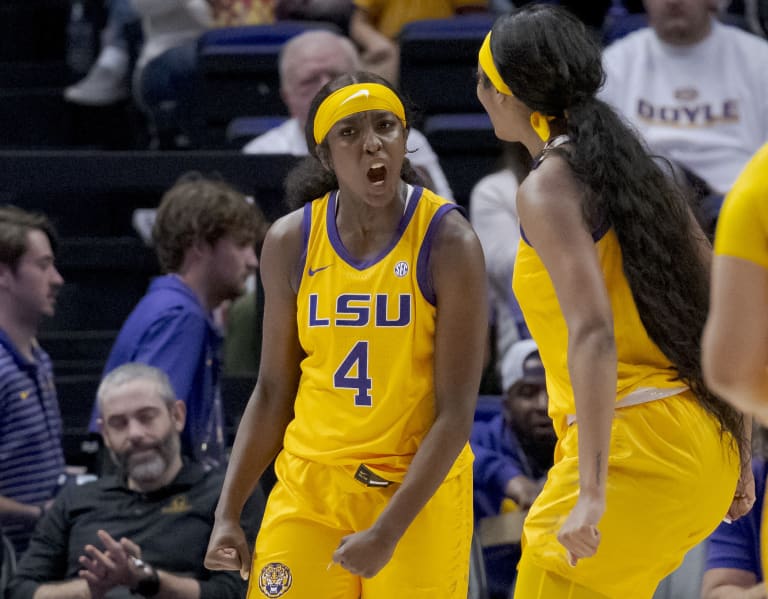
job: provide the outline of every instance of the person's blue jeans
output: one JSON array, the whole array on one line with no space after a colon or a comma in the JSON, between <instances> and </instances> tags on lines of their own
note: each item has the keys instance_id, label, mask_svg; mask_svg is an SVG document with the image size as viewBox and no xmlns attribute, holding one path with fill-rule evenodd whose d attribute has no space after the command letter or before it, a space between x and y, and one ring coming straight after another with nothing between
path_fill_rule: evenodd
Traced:
<instances>
[{"instance_id":1,"label":"person's blue jeans","mask_svg":"<svg viewBox=\"0 0 768 599\"><path fill-rule=\"evenodd\" d=\"M130 0L107 0L107 22L101 34L102 47L111 46L120 48L130 53L133 46L138 46L141 41L140 17L134 8ZM138 33L139 39L135 39Z\"/></svg>"},{"instance_id":2,"label":"person's blue jeans","mask_svg":"<svg viewBox=\"0 0 768 599\"><path fill-rule=\"evenodd\" d=\"M197 66L197 40L191 40L185 44L172 48L150 61L139 74L138 101L151 119L151 127L161 147L168 145L168 141L180 133L186 136L193 146L199 143L202 120L200 113L198 99L200 87Z\"/></svg>"}]
</instances>

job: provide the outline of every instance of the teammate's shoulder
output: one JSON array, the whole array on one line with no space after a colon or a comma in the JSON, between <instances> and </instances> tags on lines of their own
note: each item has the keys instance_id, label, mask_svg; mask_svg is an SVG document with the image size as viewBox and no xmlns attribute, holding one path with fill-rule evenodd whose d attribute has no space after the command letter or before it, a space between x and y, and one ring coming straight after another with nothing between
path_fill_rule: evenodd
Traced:
<instances>
[{"instance_id":1,"label":"teammate's shoulder","mask_svg":"<svg viewBox=\"0 0 768 599\"><path fill-rule=\"evenodd\" d=\"M439 217L435 227L433 222L435 247L453 246L459 248L478 243L476 232L467 218L466 211L458 204L435 195L435 200L438 204L438 208L443 208L444 212Z\"/></svg>"},{"instance_id":2,"label":"teammate's shoulder","mask_svg":"<svg viewBox=\"0 0 768 599\"><path fill-rule=\"evenodd\" d=\"M271 225L267 233L267 241L288 240L297 235L301 236L302 232L304 213L304 208L302 207L280 217Z\"/></svg>"},{"instance_id":3,"label":"teammate's shoulder","mask_svg":"<svg viewBox=\"0 0 768 599\"><path fill-rule=\"evenodd\" d=\"M451 199L438 195L436 192L425 187L417 187L414 189L421 194L421 201L428 203L432 203L438 207L443 204L456 205L455 201Z\"/></svg>"},{"instance_id":4,"label":"teammate's shoulder","mask_svg":"<svg viewBox=\"0 0 768 599\"><path fill-rule=\"evenodd\" d=\"M566 212L570 213L576 206L580 211L585 191L583 186L576 178L565 157L553 152L534 169L520 185L517 195L517 206L522 218L525 213L529 218L546 219L556 213Z\"/></svg>"}]
</instances>

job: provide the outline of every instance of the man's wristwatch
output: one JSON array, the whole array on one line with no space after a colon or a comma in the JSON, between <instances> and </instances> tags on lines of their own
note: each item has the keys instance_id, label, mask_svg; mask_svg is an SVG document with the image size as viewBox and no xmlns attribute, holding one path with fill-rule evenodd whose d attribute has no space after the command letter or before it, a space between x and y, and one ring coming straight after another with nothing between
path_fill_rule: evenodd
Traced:
<instances>
[{"instance_id":1,"label":"man's wristwatch","mask_svg":"<svg viewBox=\"0 0 768 599\"><path fill-rule=\"evenodd\" d=\"M140 570L142 575L135 587L130 589L131 593L145 597L153 597L158 594L160 587L160 580L157 571L149 564L138 558L132 556L131 560L134 566Z\"/></svg>"}]
</instances>

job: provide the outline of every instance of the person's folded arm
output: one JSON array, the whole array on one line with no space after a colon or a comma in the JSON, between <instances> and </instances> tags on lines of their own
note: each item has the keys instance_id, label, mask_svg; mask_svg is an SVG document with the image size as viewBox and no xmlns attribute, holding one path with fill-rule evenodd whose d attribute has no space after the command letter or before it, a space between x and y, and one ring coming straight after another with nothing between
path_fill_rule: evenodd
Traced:
<instances>
[{"instance_id":1,"label":"person's folded arm","mask_svg":"<svg viewBox=\"0 0 768 599\"><path fill-rule=\"evenodd\" d=\"M734 568L715 568L707 570L704 574L702 581L701 599L768 599L765 586L762 582L758 584L756 575L752 572Z\"/></svg>"}]
</instances>

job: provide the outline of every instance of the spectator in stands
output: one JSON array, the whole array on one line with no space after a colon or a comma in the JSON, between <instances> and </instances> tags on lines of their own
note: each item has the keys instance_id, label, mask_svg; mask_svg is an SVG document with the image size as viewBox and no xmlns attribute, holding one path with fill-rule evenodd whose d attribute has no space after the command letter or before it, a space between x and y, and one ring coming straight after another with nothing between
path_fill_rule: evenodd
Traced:
<instances>
[{"instance_id":1,"label":"spectator in stands","mask_svg":"<svg viewBox=\"0 0 768 599\"><path fill-rule=\"evenodd\" d=\"M162 148L187 147L198 142L197 133L201 127L201 117L197 109L199 85L197 74L197 38L210 27L270 23L274 21L274 0L111 0L108 5L107 26L102 36L102 50L86 78L65 90L65 98L74 103L99 106L113 103L127 96L130 67L129 45L139 43L130 34L131 26L140 21L143 40L137 64L133 71L133 94L138 105L146 113L153 147Z\"/></svg>"},{"instance_id":2,"label":"spectator in stands","mask_svg":"<svg viewBox=\"0 0 768 599\"><path fill-rule=\"evenodd\" d=\"M263 300L263 291L253 278L252 288L228 306L224 319L225 329L223 351L223 369L225 376L247 376L256 378L260 364L261 344L261 317L264 311L261 307Z\"/></svg>"},{"instance_id":3,"label":"spectator in stands","mask_svg":"<svg viewBox=\"0 0 768 599\"><path fill-rule=\"evenodd\" d=\"M496 362L500 366L507 352L516 340L530 337L520 310L511 288L512 275L519 237L519 222L516 205L516 193L519 184L529 172L530 155L522 144L503 142L503 168L481 179L472 190L470 198L470 219L481 242L485 256L491 306L492 324L495 328Z\"/></svg>"},{"instance_id":4,"label":"spectator in stands","mask_svg":"<svg viewBox=\"0 0 768 599\"><path fill-rule=\"evenodd\" d=\"M203 566L203 556L213 524L213 514L223 481L222 473L182 459L180 435L185 426L186 406L175 395L167 376L159 369L142 364L125 364L105 377L98 390L98 401L101 414L100 425L104 440L118 469L118 474L82 485L68 485L59 495L50 510L41 521L10 585L8 599L67 599L140 596L182 599L236 599L243 596L245 584L235 573L207 571ZM252 540L263 510L264 498L258 488L245 508L243 525Z\"/></svg>"},{"instance_id":5,"label":"spectator in stands","mask_svg":"<svg viewBox=\"0 0 768 599\"><path fill-rule=\"evenodd\" d=\"M197 74L197 38L214 25L215 11L214 4L204 0L131 0L142 21L144 41L133 76L133 91L135 100L147 117L153 147L164 149L189 146L194 143L195 133L201 129L201 118L197 109L197 94L200 86Z\"/></svg>"},{"instance_id":6,"label":"spectator in stands","mask_svg":"<svg viewBox=\"0 0 768 599\"><path fill-rule=\"evenodd\" d=\"M470 441L475 456L474 469L474 513L477 520L507 512L528 509L542 487L548 469L552 466L555 441L554 429L547 413L548 396L546 391L544 371L536 344L532 339L515 342L502 360L502 385L503 391L501 413L486 422L476 421ZM489 589L492 599L507 599L514 581L515 567L522 551L518 541L484 547L483 552Z\"/></svg>"},{"instance_id":7,"label":"spectator in stands","mask_svg":"<svg viewBox=\"0 0 768 599\"><path fill-rule=\"evenodd\" d=\"M280 0L207 0L211 6L215 25L221 27L227 27L244 25L269 24L274 22L276 6L280 4Z\"/></svg>"},{"instance_id":8,"label":"spectator in stands","mask_svg":"<svg viewBox=\"0 0 768 599\"><path fill-rule=\"evenodd\" d=\"M721 523L708 539L706 569L702 581L701 599L768 599L768 592L764 583L760 552L761 519L763 508L768 466L763 458L755 457L752 462L752 469L755 481L756 501L751 510L747 515L732 523L726 522Z\"/></svg>"},{"instance_id":9,"label":"spectator in stands","mask_svg":"<svg viewBox=\"0 0 768 599\"><path fill-rule=\"evenodd\" d=\"M344 31L348 31L349 21L353 8L352 0L278 0L275 9L276 20L309 20L329 22L334 24Z\"/></svg>"},{"instance_id":10,"label":"spectator in stands","mask_svg":"<svg viewBox=\"0 0 768 599\"><path fill-rule=\"evenodd\" d=\"M589 3L582 0L545 0L546 3L553 4L558 4L564 7L577 16L587 25L595 30L599 30L603 24L607 11L612 4L611 0L591 0ZM510 0L489 0L489 7L491 11L498 14L503 13L525 4L529 4L541 0L517 0L513 2ZM613 5L617 4L614 0ZM634 0L638 2L641 0Z\"/></svg>"},{"instance_id":11,"label":"spectator in stands","mask_svg":"<svg viewBox=\"0 0 768 599\"><path fill-rule=\"evenodd\" d=\"M159 208L153 231L154 242L161 267L167 274L153 281L147 293L125 321L107 360L105 375L125 362L143 362L158 367L168 375L177 395L187 406L187 425L182 433L183 453L198 460L220 462L224 459L223 417L219 386L221 336L211 317L211 311L224 300L236 298L243 293L246 280L257 268L255 244L265 232L263 217L247 198L224 182L207 179L197 175L186 175L165 194ZM91 427L95 431L96 408Z\"/></svg>"},{"instance_id":12,"label":"spectator in stands","mask_svg":"<svg viewBox=\"0 0 768 599\"><path fill-rule=\"evenodd\" d=\"M457 15L487 10L487 0L436 0L416 2L409 0L354 0L355 7L350 20L350 36L361 50L361 57L364 69L375 73L396 84L399 78L399 50L396 39L404 25L417 20L447 18Z\"/></svg>"},{"instance_id":13,"label":"spectator in stands","mask_svg":"<svg viewBox=\"0 0 768 599\"><path fill-rule=\"evenodd\" d=\"M129 97L129 82L131 67L131 56L132 46L138 47L141 42L140 18L133 7L130 0L107 0L107 23L101 33L101 50L94 64L84 78L64 90L64 97L69 102L89 106L104 106L112 104Z\"/></svg>"},{"instance_id":14,"label":"spectator in stands","mask_svg":"<svg viewBox=\"0 0 768 599\"><path fill-rule=\"evenodd\" d=\"M502 366L502 412L487 422L475 422L470 443L475 455L474 474L475 517L479 519L513 509L525 510L530 507L538 493L548 470L552 466L555 436L551 421L547 415L547 396L544 371L535 341L528 339L516 342L505 356Z\"/></svg>"},{"instance_id":15,"label":"spectator in stands","mask_svg":"<svg viewBox=\"0 0 768 599\"><path fill-rule=\"evenodd\" d=\"M26 548L33 528L58 490L65 476L65 461L61 444L62 423L54 382L51 360L35 339L42 319L54 314L57 293L64 282L54 263L55 233L46 216L27 212L12 206L2 206L0 210L0 524L19 554Z\"/></svg>"},{"instance_id":16,"label":"spectator in stands","mask_svg":"<svg viewBox=\"0 0 768 599\"><path fill-rule=\"evenodd\" d=\"M718 3L711 0L643 0L651 27L638 30L613 43L603 52L606 81L601 97L618 109L641 133L652 152L665 156L686 170L704 202L704 225L710 227L725 193L731 188L738 174L768 136L768 44L765 40L716 20L713 14Z\"/></svg>"},{"instance_id":17,"label":"spectator in stands","mask_svg":"<svg viewBox=\"0 0 768 599\"><path fill-rule=\"evenodd\" d=\"M282 97L292 118L248 143L243 149L244 153L261 154L290 154L296 156L307 156L308 152L304 131L310 104L317 92L327 83L342 74L349 74L360 69L360 61L354 46L346 37L327 31L309 31L291 38L282 49L279 60L279 72ZM453 199L453 195L435 153L422 133L412 128L408 136L409 159L414 167L425 180L426 186L447 199Z\"/></svg>"}]
</instances>

